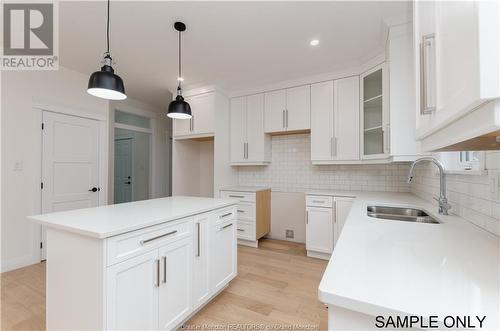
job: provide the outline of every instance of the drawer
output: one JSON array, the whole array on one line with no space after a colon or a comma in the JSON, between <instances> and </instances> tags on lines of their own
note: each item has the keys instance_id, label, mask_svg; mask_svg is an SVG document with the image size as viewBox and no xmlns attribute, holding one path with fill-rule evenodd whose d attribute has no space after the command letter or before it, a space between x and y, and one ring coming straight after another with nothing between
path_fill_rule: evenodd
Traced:
<instances>
[{"instance_id":1,"label":"drawer","mask_svg":"<svg viewBox=\"0 0 500 331\"><path fill-rule=\"evenodd\" d=\"M238 220L237 225L237 238L240 239L256 241L256 235L255 224L254 222L250 222L242 221Z\"/></svg>"},{"instance_id":2,"label":"drawer","mask_svg":"<svg viewBox=\"0 0 500 331\"><path fill-rule=\"evenodd\" d=\"M221 198L234 199L238 199L239 201L254 202L256 201L255 193L247 192L227 191L221 191Z\"/></svg>"},{"instance_id":3,"label":"drawer","mask_svg":"<svg viewBox=\"0 0 500 331\"><path fill-rule=\"evenodd\" d=\"M306 206L317 207L333 207L333 197L327 196L319 196L307 195L306 198Z\"/></svg>"},{"instance_id":4,"label":"drawer","mask_svg":"<svg viewBox=\"0 0 500 331\"><path fill-rule=\"evenodd\" d=\"M256 212L256 207L254 203L243 202L239 202L237 206L237 219L240 220L252 221L255 222Z\"/></svg>"},{"instance_id":5,"label":"drawer","mask_svg":"<svg viewBox=\"0 0 500 331\"><path fill-rule=\"evenodd\" d=\"M137 255L158 247L192 235L192 218L186 218L180 220L158 225L108 238L106 243L107 249L107 259L106 263L108 266L125 260Z\"/></svg>"},{"instance_id":6,"label":"drawer","mask_svg":"<svg viewBox=\"0 0 500 331\"><path fill-rule=\"evenodd\" d=\"M232 219L236 219L236 207L234 206L233 206L225 208L216 210L215 209L214 213L216 221L216 224L227 221Z\"/></svg>"}]
</instances>

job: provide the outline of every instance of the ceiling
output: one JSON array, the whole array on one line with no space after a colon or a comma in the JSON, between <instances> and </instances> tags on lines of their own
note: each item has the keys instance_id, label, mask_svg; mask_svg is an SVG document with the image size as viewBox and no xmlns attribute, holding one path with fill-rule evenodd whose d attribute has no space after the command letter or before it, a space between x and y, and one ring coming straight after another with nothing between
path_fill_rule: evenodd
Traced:
<instances>
[{"instance_id":1,"label":"ceiling","mask_svg":"<svg viewBox=\"0 0 500 331\"><path fill-rule=\"evenodd\" d=\"M183 36L183 76L187 85L215 84L228 91L236 91L333 71L349 66L357 65L381 52L385 46L383 20L405 15L410 9L411 4L406 2L215 2L111 1L111 53L115 62L115 71L124 79L127 95L163 108L169 102L167 90L175 91L177 72L177 32L173 30L173 23L179 19L187 24L187 30ZM102 55L105 50L106 2L68 2L60 2L59 13L59 52L61 65L88 74L99 69ZM310 39L319 39L320 44L315 47L309 45Z\"/></svg>"}]
</instances>

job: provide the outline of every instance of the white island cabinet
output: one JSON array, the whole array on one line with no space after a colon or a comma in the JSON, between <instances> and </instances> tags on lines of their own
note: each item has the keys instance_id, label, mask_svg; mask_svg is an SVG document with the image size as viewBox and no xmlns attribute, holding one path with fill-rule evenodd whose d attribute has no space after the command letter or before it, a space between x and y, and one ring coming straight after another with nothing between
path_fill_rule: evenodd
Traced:
<instances>
[{"instance_id":1,"label":"white island cabinet","mask_svg":"<svg viewBox=\"0 0 500 331\"><path fill-rule=\"evenodd\" d=\"M176 196L165 198L34 216L30 217L47 227L47 330L71 329L92 330L172 330L177 328L222 290L236 275L236 200Z\"/></svg>"}]
</instances>

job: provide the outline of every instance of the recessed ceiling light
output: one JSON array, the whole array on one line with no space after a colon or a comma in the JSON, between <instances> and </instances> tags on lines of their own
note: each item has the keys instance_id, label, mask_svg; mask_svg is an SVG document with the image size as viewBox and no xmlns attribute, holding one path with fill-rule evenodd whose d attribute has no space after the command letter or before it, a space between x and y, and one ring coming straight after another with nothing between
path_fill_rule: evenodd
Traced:
<instances>
[{"instance_id":1,"label":"recessed ceiling light","mask_svg":"<svg viewBox=\"0 0 500 331\"><path fill-rule=\"evenodd\" d=\"M319 44L319 40L318 39L314 39L310 41L310 45L313 46L317 46Z\"/></svg>"}]
</instances>

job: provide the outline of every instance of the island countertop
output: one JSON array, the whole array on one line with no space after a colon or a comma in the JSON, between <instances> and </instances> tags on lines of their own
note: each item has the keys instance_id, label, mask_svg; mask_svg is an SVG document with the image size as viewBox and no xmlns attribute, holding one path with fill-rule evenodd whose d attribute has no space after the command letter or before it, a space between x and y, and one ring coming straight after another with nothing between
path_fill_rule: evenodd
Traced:
<instances>
[{"instance_id":1,"label":"island countertop","mask_svg":"<svg viewBox=\"0 0 500 331\"><path fill-rule=\"evenodd\" d=\"M102 239L158 224L163 223L236 204L237 200L212 198L180 196L169 197L96 207L30 216L28 218L36 221L45 226L79 234L90 237Z\"/></svg>"},{"instance_id":2,"label":"island countertop","mask_svg":"<svg viewBox=\"0 0 500 331\"><path fill-rule=\"evenodd\" d=\"M500 327L500 239L495 236L457 216L445 216L437 214L437 207L411 194L402 193L354 192L356 197L341 234L319 286L319 297L322 302L372 316L405 314L421 316L438 315L440 320L447 315L487 315L488 330ZM411 207L422 209L438 220L441 224L429 224L376 219L367 216L367 205L385 205Z\"/></svg>"}]
</instances>

